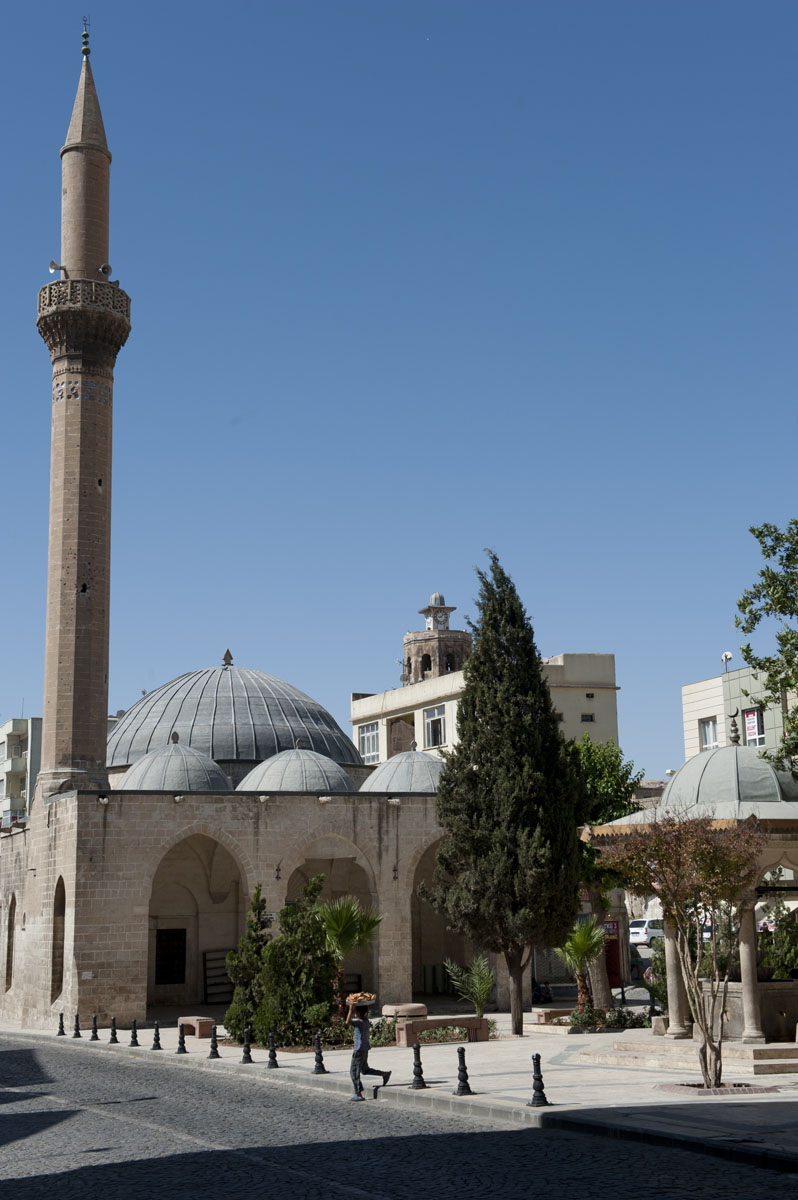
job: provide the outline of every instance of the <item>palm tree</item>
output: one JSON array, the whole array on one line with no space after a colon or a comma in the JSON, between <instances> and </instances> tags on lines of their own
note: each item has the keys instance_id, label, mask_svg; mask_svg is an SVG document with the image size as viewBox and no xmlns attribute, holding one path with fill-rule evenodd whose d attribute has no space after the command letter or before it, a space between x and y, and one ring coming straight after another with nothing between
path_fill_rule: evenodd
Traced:
<instances>
[{"instance_id":1,"label":"palm tree","mask_svg":"<svg viewBox=\"0 0 798 1200\"><path fill-rule=\"evenodd\" d=\"M384 916L371 909L364 909L357 898L347 894L334 900L319 903L318 908L326 930L328 946L338 960L338 971L336 981L336 991L341 1014L345 1012L343 962L347 955L356 950L369 946Z\"/></svg>"},{"instance_id":2,"label":"palm tree","mask_svg":"<svg viewBox=\"0 0 798 1200\"><path fill-rule=\"evenodd\" d=\"M587 1006L592 1006L592 997L588 974L590 966L601 955L604 945L604 929L598 926L594 915L587 922L575 925L563 946L554 950L557 955L575 976L577 987L577 1006L580 1012Z\"/></svg>"}]
</instances>

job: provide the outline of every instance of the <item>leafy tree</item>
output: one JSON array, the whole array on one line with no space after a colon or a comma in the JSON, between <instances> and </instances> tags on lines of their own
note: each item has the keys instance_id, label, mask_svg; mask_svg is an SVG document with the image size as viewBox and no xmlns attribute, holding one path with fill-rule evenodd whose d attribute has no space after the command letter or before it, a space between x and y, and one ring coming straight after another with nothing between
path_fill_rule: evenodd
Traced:
<instances>
[{"instance_id":1,"label":"leafy tree","mask_svg":"<svg viewBox=\"0 0 798 1200\"><path fill-rule=\"evenodd\" d=\"M636 771L632 760L625 761L619 747L611 740L604 742L592 741L587 732L576 745L588 806L586 823L591 826L602 825L629 814L637 807L633 797L643 777L643 770ZM602 928L607 915L607 893L620 883L617 874L600 861L592 844L580 841L581 859L581 878L588 892L592 911ZM607 973L605 946L603 945L591 968L590 975L596 1008L607 1010L614 1006Z\"/></svg>"},{"instance_id":2,"label":"leafy tree","mask_svg":"<svg viewBox=\"0 0 798 1200\"><path fill-rule=\"evenodd\" d=\"M343 896L334 900L319 903L318 908L326 931L328 946L338 963L335 985L336 996L340 1015L346 1012L344 988L343 963L348 954L371 944L384 916L370 909L364 909L357 898L352 896Z\"/></svg>"},{"instance_id":3,"label":"leafy tree","mask_svg":"<svg viewBox=\"0 0 798 1200\"><path fill-rule=\"evenodd\" d=\"M766 707L786 707L782 740L777 750L762 753L776 768L796 771L794 765L798 759L798 519L791 519L784 531L769 522L749 530L760 544L765 563L754 586L744 591L737 604L739 614L735 619L736 626L745 634L752 634L763 620L773 620L778 624L775 632L776 652L768 655L756 654L749 641L741 647L742 658L760 677L764 693L756 701Z\"/></svg>"},{"instance_id":4,"label":"leafy tree","mask_svg":"<svg viewBox=\"0 0 798 1200\"><path fill-rule=\"evenodd\" d=\"M445 832L438 853L432 885L420 891L448 920L450 927L468 935L478 946L504 954L509 974L513 1033L522 1033L522 979L534 945L556 945L570 927L576 914L580 864L576 829L583 816L583 796L576 766L561 734L530 624L513 583L490 550L490 574L479 571L478 622L470 623L474 645L464 670L464 686L458 710L458 745L446 757L437 795L437 817Z\"/></svg>"},{"instance_id":5,"label":"leafy tree","mask_svg":"<svg viewBox=\"0 0 798 1200\"><path fill-rule=\"evenodd\" d=\"M668 814L602 850L602 858L621 874L627 886L639 895L657 893L666 919L674 922L679 963L692 1018L702 1037L698 1053L704 1084L708 1087L720 1086L722 1071L723 1012L726 1004L730 967L739 943L740 913L758 881L757 858L765 839L753 820L719 828L710 816L685 819ZM706 950L702 932L708 919L711 923L711 938ZM701 980L709 967L709 979Z\"/></svg>"},{"instance_id":6,"label":"leafy tree","mask_svg":"<svg viewBox=\"0 0 798 1200\"><path fill-rule=\"evenodd\" d=\"M599 926L596 917L592 916L587 922L579 923L574 926L562 947L555 948L555 953L574 975L577 983L577 1007L580 1012L593 1007L593 1000L588 973L590 967L603 952L605 937L603 926Z\"/></svg>"},{"instance_id":7,"label":"leafy tree","mask_svg":"<svg viewBox=\"0 0 798 1200\"><path fill-rule=\"evenodd\" d=\"M245 932L239 941L235 950L229 952L226 958L227 973L235 986L232 1002L224 1017L224 1025L230 1035L243 1042L244 1029L252 1026L255 1014L262 999L261 973L264 963L264 953L271 939L269 930L273 920L268 912L258 883L247 915Z\"/></svg>"},{"instance_id":8,"label":"leafy tree","mask_svg":"<svg viewBox=\"0 0 798 1200\"><path fill-rule=\"evenodd\" d=\"M487 955L478 955L472 959L467 967L463 967L448 958L444 961L446 971L459 997L474 1005L476 1016L482 1018L493 988L494 974Z\"/></svg>"},{"instance_id":9,"label":"leafy tree","mask_svg":"<svg viewBox=\"0 0 798 1200\"><path fill-rule=\"evenodd\" d=\"M765 907L762 916L768 919L768 925L773 927L760 934L760 944L763 948L761 965L770 970L777 979L798 978L798 910L789 910L782 896L777 894L770 905ZM766 883L777 884L782 883L783 869L779 867L771 871Z\"/></svg>"},{"instance_id":10,"label":"leafy tree","mask_svg":"<svg viewBox=\"0 0 798 1200\"><path fill-rule=\"evenodd\" d=\"M279 915L280 932L265 948L259 982L262 995L252 1022L256 1040L264 1043L271 1031L282 1044L307 1044L317 1029L329 1020L338 961L330 948L324 923L317 903L325 876L313 877L303 888L300 897L283 908Z\"/></svg>"}]
</instances>

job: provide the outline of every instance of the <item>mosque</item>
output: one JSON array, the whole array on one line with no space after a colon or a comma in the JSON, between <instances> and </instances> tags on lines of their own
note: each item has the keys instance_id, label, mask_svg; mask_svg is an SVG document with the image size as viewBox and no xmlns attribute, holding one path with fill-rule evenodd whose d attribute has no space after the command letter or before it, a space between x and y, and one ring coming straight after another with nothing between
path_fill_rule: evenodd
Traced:
<instances>
[{"instance_id":1,"label":"mosque","mask_svg":"<svg viewBox=\"0 0 798 1200\"><path fill-rule=\"evenodd\" d=\"M50 353L53 371L49 548L41 766L27 818L0 836L0 1016L50 1029L60 1012L98 1015L99 1022L145 1020L147 1006L223 1003L230 992L223 959L243 931L247 906L258 883L272 913L296 896L306 879L323 872L327 899L350 893L385 915L374 948L348 959L345 971L386 998L406 999L423 986L423 966L468 953L464 940L447 933L442 920L417 897L417 884L431 872L440 831L434 811L440 757L410 747L379 766L366 766L354 744L325 709L305 693L261 671L238 666L228 650L218 666L191 672L145 695L107 731L113 368L130 331L130 298L109 275L109 152L84 30L79 84L62 157L62 231L59 276L39 292L37 325Z\"/></svg>"}]
</instances>

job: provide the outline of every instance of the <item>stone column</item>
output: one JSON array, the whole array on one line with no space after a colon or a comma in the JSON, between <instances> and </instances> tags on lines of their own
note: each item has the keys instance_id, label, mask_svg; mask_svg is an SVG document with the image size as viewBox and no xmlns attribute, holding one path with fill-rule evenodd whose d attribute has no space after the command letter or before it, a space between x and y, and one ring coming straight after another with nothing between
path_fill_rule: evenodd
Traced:
<instances>
[{"instance_id":1,"label":"stone column","mask_svg":"<svg viewBox=\"0 0 798 1200\"><path fill-rule=\"evenodd\" d=\"M686 1039L691 1037L688 1003L681 970L676 939L676 926L672 919L664 918L666 972L668 1001L668 1014L669 1020L667 1036L676 1039Z\"/></svg>"},{"instance_id":2,"label":"stone column","mask_svg":"<svg viewBox=\"0 0 798 1200\"><path fill-rule=\"evenodd\" d=\"M754 911L753 907L745 906L740 915L740 958L742 989L743 1023L742 1043L765 1043L765 1037L761 1027L761 1022L757 968L757 943Z\"/></svg>"}]
</instances>

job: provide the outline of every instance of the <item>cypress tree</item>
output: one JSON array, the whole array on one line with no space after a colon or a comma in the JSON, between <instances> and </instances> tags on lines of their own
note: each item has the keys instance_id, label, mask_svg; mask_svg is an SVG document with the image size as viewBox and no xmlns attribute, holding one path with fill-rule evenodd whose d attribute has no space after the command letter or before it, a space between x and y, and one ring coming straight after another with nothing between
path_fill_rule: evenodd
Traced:
<instances>
[{"instance_id":1,"label":"cypress tree","mask_svg":"<svg viewBox=\"0 0 798 1200\"><path fill-rule=\"evenodd\" d=\"M513 1033L522 1033L522 979L534 945L558 946L573 925L578 905L579 865L577 825L584 815L584 794L578 765L562 737L529 621L513 583L490 550L490 573L477 570L480 585L477 623L469 622L474 644L464 670L464 687L458 710L458 745L446 756L437 798L437 817L446 834L439 848L432 885L424 890L425 897L448 918L450 927L472 938L480 947L504 954L509 974Z\"/></svg>"}]
</instances>

